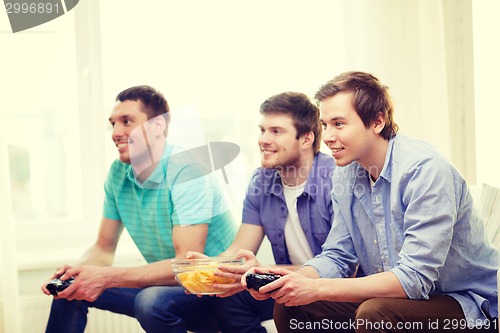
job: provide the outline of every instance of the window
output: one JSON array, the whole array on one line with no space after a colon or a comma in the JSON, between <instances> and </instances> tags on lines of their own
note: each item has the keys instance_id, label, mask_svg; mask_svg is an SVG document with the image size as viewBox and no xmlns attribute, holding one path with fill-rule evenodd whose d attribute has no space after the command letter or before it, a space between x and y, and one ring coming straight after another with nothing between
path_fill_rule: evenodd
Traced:
<instances>
[{"instance_id":1,"label":"window","mask_svg":"<svg viewBox=\"0 0 500 333\"><path fill-rule=\"evenodd\" d=\"M0 35L3 51L1 66L2 77L1 90L8 93L2 95L2 129L5 140L2 144L7 151L10 174L10 190L12 217L18 223L26 222L81 217L80 129L78 125L78 117L75 46L74 31L74 15L70 12L51 24L43 25L36 31L21 33Z\"/></svg>"},{"instance_id":2,"label":"window","mask_svg":"<svg viewBox=\"0 0 500 333\"><path fill-rule=\"evenodd\" d=\"M72 10L52 21L22 32L12 33L6 16L0 20L0 41L2 52L0 89L5 93L0 100L0 149L2 156L0 170L7 170L7 183L0 192L10 201L1 205L8 210L7 216L12 220L16 231L16 244L20 267L41 260L33 252L59 253L54 249L74 244L79 256L82 250L77 244L89 245L89 237L93 238L100 213L99 196L95 194L102 188L102 178L104 162L94 163L103 158L99 154L102 145L100 131L101 127L92 122L103 109L99 105L99 94L90 94L91 84L94 89L101 89L94 83L96 75L89 79L95 72L87 59L92 59L92 52L100 53L99 47L87 48L84 42L92 32L86 19L89 5L83 3L78 6L79 12ZM90 193L87 188L93 188L94 192Z\"/></svg>"},{"instance_id":3,"label":"window","mask_svg":"<svg viewBox=\"0 0 500 333\"><path fill-rule=\"evenodd\" d=\"M2 90L9 93L2 96L2 129L5 140L2 144L7 151L10 174L10 189L12 216L17 223L81 217L81 206L80 129L78 123L78 116L75 45L74 32L74 14L70 12L51 24L40 26L39 29L23 33L1 35L3 50L3 60L0 65L3 78L1 82Z\"/></svg>"}]
</instances>

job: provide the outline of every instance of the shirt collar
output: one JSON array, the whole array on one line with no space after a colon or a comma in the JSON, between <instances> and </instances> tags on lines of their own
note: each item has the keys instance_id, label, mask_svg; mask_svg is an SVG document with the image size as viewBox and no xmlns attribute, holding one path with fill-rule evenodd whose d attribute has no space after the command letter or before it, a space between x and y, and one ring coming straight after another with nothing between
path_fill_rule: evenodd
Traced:
<instances>
[{"instance_id":1,"label":"shirt collar","mask_svg":"<svg viewBox=\"0 0 500 333\"><path fill-rule=\"evenodd\" d=\"M316 197L318 190L318 178L323 177L328 177L328 168L325 166L319 164L321 164L319 159L320 153L316 153L314 157L313 164L308 176L304 190L307 195L314 199ZM276 169L267 169L263 171L270 180L266 189L266 195L272 194L277 196L281 195L283 191L281 178L279 174Z\"/></svg>"},{"instance_id":2,"label":"shirt collar","mask_svg":"<svg viewBox=\"0 0 500 333\"><path fill-rule=\"evenodd\" d=\"M368 173L364 167L360 164L356 162L357 166L354 170L356 176L352 185L352 189L354 193L358 198L362 196L366 191L365 187L369 188L371 186L369 177ZM389 140L387 150L383 167L379 177L384 179L390 183L392 178L392 155L393 151L394 143L396 136L394 136Z\"/></svg>"},{"instance_id":3,"label":"shirt collar","mask_svg":"<svg viewBox=\"0 0 500 333\"><path fill-rule=\"evenodd\" d=\"M388 147L387 150L384 164L380 177L384 178L386 180L390 183L392 178L392 156L394 144L396 137L396 135L395 135L389 139Z\"/></svg>"},{"instance_id":4,"label":"shirt collar","mask_svg":"<svg viewBox=\"0 0 500 333\"><path fill-rule=\"evenodd\" d=\"M144 188L157 188L161 186L166 184L166 178L167 172L166 172L168 165L168 159L172 152L172 146L167 144L160 160L155 168L149 177L142 183L137 180L132 167L130 165L127 175L128 179L133 182L139 187Z\"/></svg>"},{"instance_id":5,"label":"shirt collar","mask_svg":"<svg viewBox=\"0 0 500 333\"><path fill-rule=\"evenodd\" d=\"M319 184L321 184L320 179L329 177L331 181L332 173L331 174L332 169L326 163L335 163L329 158L325 159L320 157L322 157L321 153L316 153L314 158L312 167L309 174L304 191L304 193L308 194L314 200L318 194L319 190Z\"/></svg>"}]
</instances>

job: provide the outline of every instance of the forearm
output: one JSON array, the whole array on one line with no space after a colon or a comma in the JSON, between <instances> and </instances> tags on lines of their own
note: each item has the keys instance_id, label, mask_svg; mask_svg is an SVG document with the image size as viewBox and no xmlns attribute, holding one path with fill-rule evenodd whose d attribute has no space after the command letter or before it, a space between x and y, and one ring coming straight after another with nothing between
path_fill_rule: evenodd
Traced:
<instances>
[{"instance_id":1,"label":"forearm","mask_svg":"<svg viewBox=\"0 0 500 333\"><path fill-rule=\"evenodd\" d=\"M109 283L108 288L117 287L140 288L151 286L170 285L178 285L173 272L171 264L171 260L165 260L154 263L137 267L109 267L108 273L111 278L108 283Z\"/></svg>"},{"instance_id":2,"label":"forearm","mask_svg":"<svg viewBox=\"0 0 500 333\"><path fill-rule=\"evenodd\" d=\"M103 217L101 223L99 232L95 243L85 252L80 260L77 264L78 265L106 266L111 266L114 260L115 252L119 239L123 229L123 226L121 222L117 220L110 219Z\"/></svg>"},{"instance_id":3,"label":"forearm","mask_svg":"<svg viewBox=\"0 0 500 333\"><path fill-rule=\"evenodd\" d=\"M230 245L224 252L220 253L219 257L220 256L232 256L236 255L236 254L240 249L239 245L234 243Z\"/></svg>"},{"instance_id":4,"label":"forearm","mask_svg":"<svg viewBox=\"0 0 500 333\"><path fill-rule=\"evenodd\" d=\"M237 254L241 250L246 250L250 251L255 254L257 253L264 237L264 232L262 227L260 226L246 223L242 223L234 240L232 243L221 255L228 256L232 256Z\"/></svg>"},{"instance_id":5,"label":"forearm","mask_svg":"<svg viewBox=\"0 0 500 333\"><path fill-rule=\"evenodd\" d=\"M397 277L391 272L384 272L370 276L358 278L349 278L321 279L317 280L317 286L316 291L318 300L337 302L362 302L368 299L375 298L408 298L402 287Z\"/></svg>"},{"instance_id":6,"label":"forearm","mask_svg":"<svg viewBox=\"0 0 500 333\"><path fill-rule=\"evenodd\" d=\"M78 266L86 265L101 266L111 266L114 260L114 252L106 251L96 245L91 246L83 255L77 263Z\"/></svg>"},{"instance_id":7,"label":"forearm","mask_svg":"<svg viewBox=\"0 0 500 333\"><path fill-rule=\"evenodd\" d=\"M314 279L318 279L320 276L319 274L315 268L311 266L301 266L299 270L296 272L306 277Z\"/></svg>"}]
</instances>

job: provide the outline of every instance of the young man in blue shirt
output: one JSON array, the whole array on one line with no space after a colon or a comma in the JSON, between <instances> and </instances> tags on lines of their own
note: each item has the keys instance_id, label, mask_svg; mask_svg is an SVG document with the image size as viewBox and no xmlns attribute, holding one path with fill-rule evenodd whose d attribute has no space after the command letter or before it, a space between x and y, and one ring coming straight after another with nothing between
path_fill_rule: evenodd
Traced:
<instances>
[{"instance_id":1,"label":"young man in blue shirt","mask_svg":"<svg viewBox=\"0 0 500 333\"><path fill-rule=\"evenodd\" d=\"M279 332L336 330L350 332L388 331L407 332L421 331L434 332L489 330L497 332L496 321L498 314L496 273L498 268L498 253L488 242L482 221L475 209L467 184L457 170L429 144L397 134L397 127L393 120L393 106L386 88L373 75L361 72L347 72L326 83L317 93L324 132L323 139L338 164L333 177L332 201L335 218L322 252L296 272L284 270L271 270L284 277L260 289L263 294L274 290L271 294L276 301L275 319Z\"/></svg>"},{"instance_id":2,"label":"young man in blue shirt","mask_svg":"<svg viewBox=\"0 0 500 333\"><path fill-rule=\"evenodd\" d=\"M112 165L104 186L105 196L103 215L96 243L86 253L81 262L74 266L64 265L58 269L52 277L64 280L75 277L74 282L54 298L46 332L84 332L86 324L88 307L92 307L136 317L146 332L217 331L216 323L208 310L210 298L199 298L194 295L187 295L175 280L170 258L184 258L188 250L196 250L215 256L224 251L234 238L236 226L215 181L203 169L203 165L187 157L187 153L168 143L166 135L169 123L169 110L167 102L161 93L148 86L137 86L125 90L119 94L109 120L113 128L112 137L120 156ZM123 228L127 229L148 264L140 267L125 268L112 266L115 251ZM45 285L41 287L45 294L50 295Z\"/></svg>"},{"instance_id":3,"label":"young man in blue shirt","mask_svg":"<svg viewBox=\"0 0 500 333\"><path fill-rule=\"evenodd\" d=\"M332 212L330 196L331 188L331 178L335 165L333 159L327 155L319 152L321 141L321 126L319 122L319 110L304 93L285 92L271 97L261 105L260 135L258 142L261 153L261 167L255 170L249 185L244 202L242 223L234 241L223 254L247 258L244 266L222 266L219 275L237 279L238 283L217 286L227 292L219 295L215 304L217 319L222 332L235 333L266 332L259 322L272 318L274 302L272 298L256 301L239 283L241 277L249 268L260 266L254 255L258 250L265 235L269 239L276 264L291 269L297 269L305 262L320 252L331 226Z\"/></svg>"}]
</instances>

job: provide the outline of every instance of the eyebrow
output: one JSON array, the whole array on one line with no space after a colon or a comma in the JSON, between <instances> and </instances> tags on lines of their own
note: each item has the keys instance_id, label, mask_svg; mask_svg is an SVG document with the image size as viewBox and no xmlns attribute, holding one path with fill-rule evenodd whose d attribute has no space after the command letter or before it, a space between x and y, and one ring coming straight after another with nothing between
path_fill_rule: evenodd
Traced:
<instances>
[{"instance_id":1,"label":"eyebrow","mask_svg":"<svg viewBox=\"0 0 500 333\"><path fill-rule=\"evenodd\" d=\"M340 116L336 116L338 117L334 117L327 120L323 120L322 118L318 119L323 122L330 121L346 120L347 118Z\"/></svg>"},{"instance_id":2,"label":"eyebrow","mask_svg":"<svg viewBox=\"0 0 500 333\"><path fill-rule=\"evenodd\" d=\"M277 129L284 130L286 129L284 127L276 126L271 126L267 128L271 130ZM260 129L265 129L264 126L260 125L259 126Z\"/></svg>"},{"instance_id":3,"label":"eyebrow","mask_svg":"<svg viewBox=\"0 0 500 333\"><path fill-rule=\"evenodd\" d=\"M127 114L122 114L115 118L116 117L110 116L108 120L110 121L108 122L113 122L113 120L117 118L120 119L124 120L129 118L132 119L133 117Z\"/></svg>"}]
</instances>

